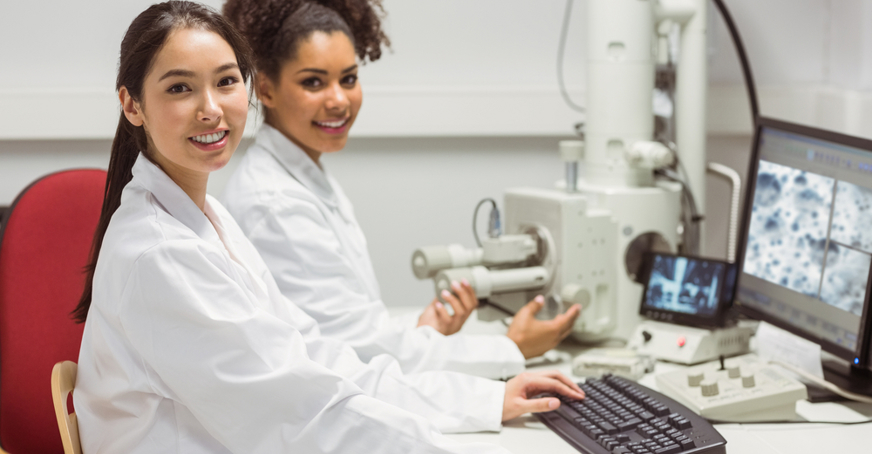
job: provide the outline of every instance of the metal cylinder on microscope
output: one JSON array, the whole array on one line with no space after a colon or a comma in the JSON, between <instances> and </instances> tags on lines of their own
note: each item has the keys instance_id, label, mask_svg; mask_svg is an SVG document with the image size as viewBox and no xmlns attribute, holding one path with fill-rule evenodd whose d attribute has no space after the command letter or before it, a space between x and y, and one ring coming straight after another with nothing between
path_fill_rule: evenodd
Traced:
<instances>
[{"instance_id":1,"label":"metal cylinder on microscope","mask_svg":"<svg viewBox=\"0 0 872 454\"><path fill-rule=\"evenodd\" d=\"M458 268L442 270L436 276L434 280L437 294L444 290L450 290L451 281L460 281L465 278L473 288L479 298L485 298L494 294L525 290L542 289L549 280L549 274L546 268L540 266L499 270L490 270L482 266L477 266L469 268Z\"/></svg>"},{"instance_id":2,"label":"metal cylinder on microscope","mask_svg":"<svg viewBox=\"0 0 872 454\"><path fill-rule=\"evenodd\" d=\"M475 266L482 263L483 249L468 249L458 244L452 244L447 246L429 246L420 248L414 251L412 258L412 266L415 276L419 279L433 278L440 270L454 268Z\"/></svg>"}]
</instances>

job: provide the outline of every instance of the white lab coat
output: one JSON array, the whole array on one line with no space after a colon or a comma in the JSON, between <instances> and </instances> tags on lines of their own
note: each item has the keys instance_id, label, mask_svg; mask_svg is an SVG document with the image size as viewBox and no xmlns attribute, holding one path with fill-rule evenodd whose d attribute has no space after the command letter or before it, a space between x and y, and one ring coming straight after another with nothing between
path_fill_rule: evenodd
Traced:
<instances>
[{"instance_id":1,"label":"white lab coat","mask_svg":"<svg viewBox=\"0 0 872 454\"><path fill-rule=\"evenodd\" d=\"M393 358L385 355L363 364L348 345L320 336L316 322L283 297L262 260L223 207L208 196L204 214L162 170L140 155L133 169L133 180L124 188L121 205L112 218L102 246L94 278L93 299L83 335L74 401L84 453L313 453L506 452L495 446L458 444L438 432L499 430L505 384L454 373L436 372L404 376Z\"/></svg>"},{"instance_id":2,"label":"white lab coat","mask_svg":"<svg viewBox=\"0 0 872 454\"><path fill-rule=\"evenodd\" d=\"M385 352L396 358L406 373L427 370L451 370L491 378L503 378L516 375L524 370L524 357L513 341L502 335L458 335L444 336L429 326L416 328L413 321L406 319L391 319L382 300L367 248L366 239L355 218L351 204L336 181L318 166L297 146L276 129L265 123L228 183L223 201L242 229L261 254L284 294L318 322L322 334L349 343L365 362Z\"/></svg>"}]
</instances>

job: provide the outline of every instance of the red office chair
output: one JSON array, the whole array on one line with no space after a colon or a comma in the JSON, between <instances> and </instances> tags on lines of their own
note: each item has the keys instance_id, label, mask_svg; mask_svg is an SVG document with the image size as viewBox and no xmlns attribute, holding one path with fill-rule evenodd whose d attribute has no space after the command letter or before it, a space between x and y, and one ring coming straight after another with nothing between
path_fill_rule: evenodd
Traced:
<instances>
[{"instance_id":1,"label":"red office chair","mask_svg":"<svg viewBox=\"0 0 872 454\"><path fill-rule=\"evenodd\" d=\"M84 287L84 271L101 210L106 179L106 171L87 169L57 172L39 179L23 191L6 212L0 230L0 446L0 453L21 454L56 454L64 452L52 399L51 376L54 363L65 360L77 360L84 325L74 323L69 314L77 304Z\"/></svg>"}]
</instances>

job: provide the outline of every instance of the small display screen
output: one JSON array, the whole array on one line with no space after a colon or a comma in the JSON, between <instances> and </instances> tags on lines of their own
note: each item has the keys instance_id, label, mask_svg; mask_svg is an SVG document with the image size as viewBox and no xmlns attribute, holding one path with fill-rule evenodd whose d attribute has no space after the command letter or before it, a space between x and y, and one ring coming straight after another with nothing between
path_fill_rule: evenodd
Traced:
<instances>
[{"instance_id":1,"label":"small display screen","mask_svg":"<svg viewBox=\"0 0 872 454\"><path fill-rule=\"evenodd\" d=\"M727 304L732 295L735 278L735 267L721 261L667 254L653 253L648 256L648 277L641 307L641 313L652 318L668 321L683 322L710 320L712 325L717 323L722 311L722 304Z\"/></svg>"}]
</instances>

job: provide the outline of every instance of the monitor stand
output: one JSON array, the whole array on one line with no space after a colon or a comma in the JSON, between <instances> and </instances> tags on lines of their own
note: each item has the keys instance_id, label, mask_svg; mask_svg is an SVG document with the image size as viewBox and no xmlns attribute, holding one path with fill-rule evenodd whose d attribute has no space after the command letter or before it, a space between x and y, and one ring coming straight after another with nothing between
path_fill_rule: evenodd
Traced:
<instances>
[{"instance_id":1,"label":"monitor stand","mask_svg":"<svg viewBox=\"0 0 872 454\"><path fill-rule=\"evenodd\" d=\"M856 368L843 361L829 359L823 361L823 370L825 380L845 390L853 393L872 397L872 371ZM824 388L814 385L807 385L808 391L808 400L813 403L824 402L843 401L847 399Z\"/></svg>"}]
</instances>

